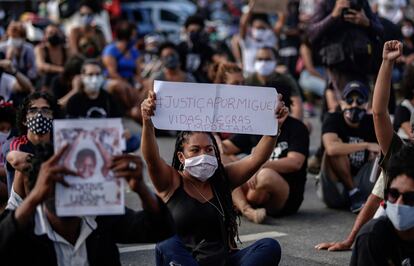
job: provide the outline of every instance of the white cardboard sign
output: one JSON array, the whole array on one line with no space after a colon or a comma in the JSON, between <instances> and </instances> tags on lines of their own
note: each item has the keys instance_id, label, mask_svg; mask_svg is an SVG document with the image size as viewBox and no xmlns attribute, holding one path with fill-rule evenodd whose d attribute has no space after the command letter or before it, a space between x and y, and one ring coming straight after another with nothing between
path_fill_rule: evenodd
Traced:
<instances>
[{"instance_id":1,"label":"white cardboard sign","mask_svg":"<svg viewBox=\"0 0 414 266\"><path fill-rule=\"evenodd\" d=\"M55 193L55 200L57 216L66 216L103 215L124 214L124 180L115 178L112 172L109 168L111 156L121 154L125 147L125 142L123 138L123 130L121 119L66 119L62 120L54 120L54 143L55 151L59 150L65 143L69 144L68 150L62 157L61 164L79 174L76 176L64 176L65 180L70 186L66 187L58 183L56 184Z\"/></svg>"},{"instance_id":2,"label":"white cardboard sign","mask_svg":"<svg viewBox=\"0 0 414 266\"><path fill-rule=\"evenodd\" d=\"M276 135L278 126L275 116L275 109L277 105L277 92L275 88L266 87L244 86L217 84L191 83L174 82L154 81L154 89L157 98L155 114L152 118L155 127L159 129L170 130L180 130L235 133L261 135Z\"/></svg>"}]
</instances>

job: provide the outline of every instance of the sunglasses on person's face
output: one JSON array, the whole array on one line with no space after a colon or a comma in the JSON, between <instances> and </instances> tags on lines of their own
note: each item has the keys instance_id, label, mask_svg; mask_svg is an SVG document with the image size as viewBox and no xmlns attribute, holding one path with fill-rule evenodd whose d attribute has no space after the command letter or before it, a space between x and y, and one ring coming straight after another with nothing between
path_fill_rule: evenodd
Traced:
<instances>
[{"instance_id":1,"label":"sunglasses on person's face","mask_svg":"<svg viewBox=\"0 0 414 266\"><path fill-rule=\"evenodd\" d=\"M353 96L355 97L347 97L345 100L348 105L352 105L355 101L357 104L358 105L362 105L366 103L366 101L363 97L357 96Z\"/></svg>"},{"instance_id":2,"label":"sunglasses on person's face","mask_svg":"<svg viewBox=\"0 0 414 266\"><path fill-rule=\"evenodd\" d=\"M393 204L397 202L400 196L402 197L403 202L405 205L414 206L414 191L407 192L403 193L399 192L398 190L394 188L391 188L387 190L386 191L387 200Z\"/></svg>"}]
</instances>

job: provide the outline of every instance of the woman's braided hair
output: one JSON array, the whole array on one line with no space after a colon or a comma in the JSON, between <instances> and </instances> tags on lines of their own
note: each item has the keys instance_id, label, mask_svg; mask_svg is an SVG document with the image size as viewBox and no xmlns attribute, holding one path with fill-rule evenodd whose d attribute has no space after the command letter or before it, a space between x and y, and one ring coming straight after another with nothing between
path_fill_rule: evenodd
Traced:
<instances>
[{"instance_id":1,"label":"woman's braided hair","mask_svg":"<svg viewBox=\"0 0 414 266\"><path fill-rule=\"evenodd\" d=\"M238 234L238 225L237 221L238 217L233 204L230 185L228 178L221 160L220 154L217 143L214 137L211 133L207 132L199 132L204 134L208 135L212 142L214 148L214 152L218 162L218 167L213 176L209 180L210 183L221 201L224 210L225 218L225 226L228 239L228 245L232 248L236 248L236 244L235 239L236 239L240 242ZM188 131L183 131L178 134L176 141L174 153L172 163L172 167L177 170L182 170L182 165L178 157L177 152L183 152L183 144L188 141L188 138L192 135L198 132Z\"/></svg>"}]
</instances>

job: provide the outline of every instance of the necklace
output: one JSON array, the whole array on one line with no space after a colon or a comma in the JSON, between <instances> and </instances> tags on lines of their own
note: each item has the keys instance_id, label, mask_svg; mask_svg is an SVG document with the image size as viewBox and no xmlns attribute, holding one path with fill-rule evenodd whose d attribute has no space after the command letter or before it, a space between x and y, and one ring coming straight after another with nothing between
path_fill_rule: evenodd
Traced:
<instances>
[{"instance_id":1,"label":"necklace","mask_svg":"<svg viewBox=\"0 0 414 266\"><path fill-rule=\"evenodd\" d=\"M216 192L214 188L212 188L214 195L215 195L220 206L220 209L214 204L205 197L200 191L193 183L191 180L189 180L191 185L193 186L195 190L199 193L202 198L216 209L222 217L223 221L225 220L224 210L221 203L217 193ZM221 212L220 210L221 208Z\"/></svg>"}]
</instances>

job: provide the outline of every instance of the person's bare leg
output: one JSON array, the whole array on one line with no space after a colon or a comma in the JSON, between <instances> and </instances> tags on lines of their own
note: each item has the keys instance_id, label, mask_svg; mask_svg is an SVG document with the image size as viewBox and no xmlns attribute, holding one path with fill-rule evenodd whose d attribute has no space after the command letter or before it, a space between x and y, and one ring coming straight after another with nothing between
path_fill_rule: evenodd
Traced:
<instances>
[{"instance_id":1,"label":"person's bare leg","mask_svg":"<svg viewBox=\"0 0 414 266\"><path fill-rule=\"evenodd\" d=\"M266 215L266 212L264 208L261 208L255 209L251 206L247 200L246 195L246 193L248 190L247 184L243 184L243 185L233 190L232 195L233 202L237 209L249 220L255 223L262 223Z\"/></svg>"},{"instance_id":2,"label":"person's bare leg","mask_svg":"<svg viewBox=\"0 0 414 266\"><path fill-rule=\"evenodd\" d=\"M258 172L256 177L257 183L255 189L250 189L247 193L247 201L253 205L260 205L265 206L267 213L274 215L281 210L284 206L288 198L289 194L289 184L285 181L281 175L272 169L268 168L263 168Z\"/></svg>"},{"instance_id":3,"label":"person's bare leg","mask_svg":"<svg viewBox=\"0 0 414 266\"><path fill-rule=\"evenodd\" d=\"M345 187L348 191L353 189L354 185L351 173L351 168L349 160L347 156L329 156L325 155L325 163L326 169L328 172L328 176L334 180L332 181L340 181Z\"/></svg>"}]
</instances>

